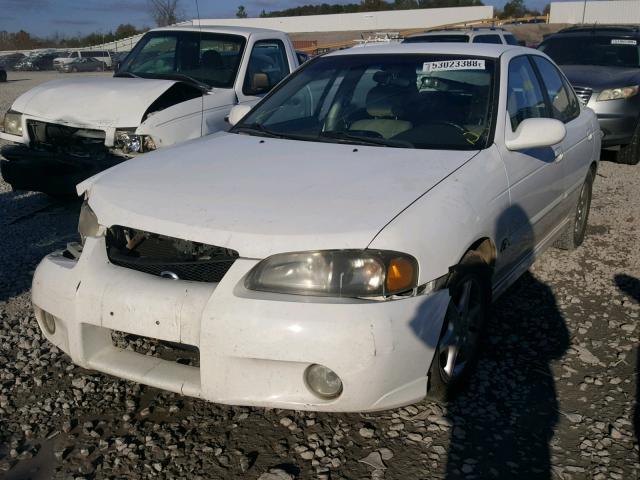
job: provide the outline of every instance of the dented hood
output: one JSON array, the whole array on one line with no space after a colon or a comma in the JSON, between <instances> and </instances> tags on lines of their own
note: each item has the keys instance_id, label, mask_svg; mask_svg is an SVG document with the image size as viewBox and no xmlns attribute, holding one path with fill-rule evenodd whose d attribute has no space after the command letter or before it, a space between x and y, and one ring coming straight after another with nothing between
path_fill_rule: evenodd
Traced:
<instances>
[{"instance_id":1,"label":"dented hood","mask_svg":"<svg viewBox=\"0 0 640 480\"><path fill-rule=\"evenodd\" d=\"M13 110L45 120L53 122L91 128L102 127L137 127L141 123L143 115L151 104L177 81L171 80L108 77L110 78L84 78L64 79L47 82L30 90L18 98L12 106Z\"/></svg>"},{"instance_id":2,"label":"dented hood","mask_svg":"<svg viewBox=\"0 0 640 480\"><path fill-rule=\"evenodd\" d=\"M392 148L285 140L234 134L224 132L147 154L119 165L80 184L79 192L89 189L89 202L101 224L126 226L161 234L235 249L245 258L262 258L280 252L316 249L347 248L365 248L385 225L420 196L475 155L476 151L441 151Z\"/></svg>"}]
</instances>

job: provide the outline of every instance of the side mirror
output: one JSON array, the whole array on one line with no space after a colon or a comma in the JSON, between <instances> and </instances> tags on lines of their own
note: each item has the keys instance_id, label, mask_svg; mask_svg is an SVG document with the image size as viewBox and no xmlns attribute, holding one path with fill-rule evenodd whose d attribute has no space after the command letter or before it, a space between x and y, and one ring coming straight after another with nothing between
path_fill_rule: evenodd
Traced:
<instances>
[{"instance_id":1,"label":"side mirror","mask_svg":"<svg viewBox=\"0 0 640 480\"><path fill-rule=\"evenodd\" d=\"M257 93L263 93L269 90L271 86L268 75L265 73L255 73L252 78L251 84L251 88L252 92Z\"/></svg>"},{"instance_id":2,"label":"side mirror","mask_svg":"<svg viewBox=\"0 0 640 480\"><path fill-rule=\"evenodd\" d=\"M530 118L522 121L513 134L510 130L510 125L508 119L507 122L505 140L505 145L508 150L515 151L532 148L549 147L559 143L566 137L566 129L564 124L559 120L548 118Z\"/></svg>"},{"instance_id":3,"label":"side mirror","mask_svg":"<svg viewBox=\"0 0 640 480\"><path fill-rule=\"evenodd\" d=\"M248 114L252 107L248 105L237 105L232 108L228 116L228 123L232 126L236 125L242 118Z\"/></svg>"}]
</instances>

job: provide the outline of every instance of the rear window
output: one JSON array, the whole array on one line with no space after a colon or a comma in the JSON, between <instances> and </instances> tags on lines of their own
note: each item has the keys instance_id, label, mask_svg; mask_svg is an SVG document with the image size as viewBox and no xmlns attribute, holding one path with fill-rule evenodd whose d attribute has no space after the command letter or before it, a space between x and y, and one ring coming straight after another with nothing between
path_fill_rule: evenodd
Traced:
<instances>
[{"instance_id":1,"label":"rear window","mask_svg":"<svg viewBox=\"0 0 640 480\"><path fill-rule=\"evenodd\" d=\"M473 43L497 44L502 44L502 41L499 35L492 34L490 35L478 35L473 39Z\"/></svg>"},{"instance_id":2,"label":"rear window","mask_svg":"<svg viewBox=\"0 0 640 480\"><path fill-rule=\"evenodd\" d=\"M451 34L444 34L442 35L428 35L416 37L411 37L404 40L403 43L465 43L469 42L469 35Z\"/></svg>"},{"instance_id":3,"label":"rear window","mask_svg":"<svg viewBox=\"0 0 640 480\"><path fill-rule=\"evenodd\" d=\"M519 45L518 41L517 40L513 35L509 34L508 35L504 35L504 38L507 44L512 45Z\"/></svg>"},{"instance_id":4,"label":"rear window","mask_svg":"<svg viewBox=\"0 0 640 480\"><path fill-rule=\"evenodd\" d=\"M637 39L611 35L562 36L548 39L543 42L539 49L548 55L559 65L593 65L613 67L632 68L640 68L640 47Z\"/></svg>"}]
</instances>

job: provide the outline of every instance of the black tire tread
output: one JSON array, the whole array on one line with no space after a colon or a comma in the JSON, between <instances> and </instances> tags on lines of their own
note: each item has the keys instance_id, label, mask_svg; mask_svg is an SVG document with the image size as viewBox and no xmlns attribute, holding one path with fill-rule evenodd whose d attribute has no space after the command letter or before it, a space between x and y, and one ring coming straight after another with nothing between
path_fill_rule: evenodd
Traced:
<instances>
[{"instance_id":1,"label":"black tire tread","mask_svg":"<svg viewBox=\"0 0 640 480\"><path fill-rule=\"evenodd\" d=\"M629 165L637 165L640 161L640 121L636 127L636 128L633 136L630 143L626 145L621 146L616 158L617 163Z\"/></svg>"},{"instance_id":2,"label":"black tire tread","mask_svg":"<svg viewBox=\"0 0 640 480\"><path fill-rule=\"evenodd\" d=\"M574 210L574 215L571 222L568 223L562 233L554 243L554 247L562 250L571 251L575 250L583 243L585 235L583 234L581 238L576 238L574 232L575 215L577 215L577 203ZM585 184L588 184L590 189L590 196L587 217L585 221L588 225L588 217L590 209L590 203L592 196L592 189L594 178L594 170L590 169L585 180Z\"/></svg>"}]
</instances>

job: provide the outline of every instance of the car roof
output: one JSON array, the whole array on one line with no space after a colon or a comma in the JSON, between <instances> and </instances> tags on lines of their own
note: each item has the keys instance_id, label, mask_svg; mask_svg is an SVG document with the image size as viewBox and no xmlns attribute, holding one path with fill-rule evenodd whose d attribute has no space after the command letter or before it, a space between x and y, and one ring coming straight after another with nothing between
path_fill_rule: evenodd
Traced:
<instances>
[{"instance_id":1,"label":"car roof","mask_svg":"<svg viewBox=\"0 0 640 480\"><path fill-rule=\"evenodd\" d=\"M409 36L408 38L412 38L425 36L438 35L451 34L458 35L466 35L476 33L483 33L510 34L511 32L507 30L500 27L468 27L466 28L447 28L427 31Z\"/></svg>"},{"instance_id":2,"label":"car roof","mask_svg":"<svg viewBox=\"0 0 640 480\"><path fill-rule=\"evenodd\" d=\"M640 34L640 25L636 25L594 24L589 25L585 24L586 25L578 25L565 28L551 35L568 34L600 34L604 33L619 34Z\"/></svg>"},{"instance_id":3,"label":"car roof","mask_svg":"<svg viewBox=\"0 0 640 480\"><path fill-rule=\"evenodd\" d=\"M348 49L335 51L328 54L325 56L332 56L366 54L438 54L469 55L493 58L499 58L504 52L521 49L524 53L540 53L534 50L518 46L495 44L450 43L449 43L399 43L371 44L354 47Z\"/></svg>"},{"instance_id":4,"label":"car roof","mask_svg":"<svg viewBox=\"0 0 640 480\"><path fill-rule=\"evenodd\" d=\"M271 29L248 27L228 26L203 25L200 27L193 25L187 25L183 26L172 26L157 28L149 31L185 31L218 33L239 35L247 37L252 34L257 34L261 33L270 34L282 34L281 31Z\"/></svg>"}]
</instances>

